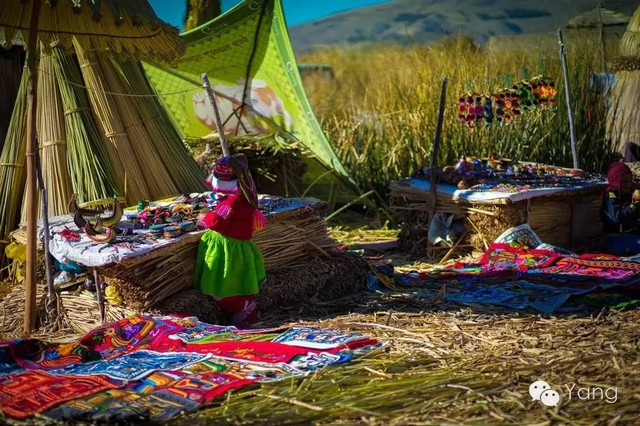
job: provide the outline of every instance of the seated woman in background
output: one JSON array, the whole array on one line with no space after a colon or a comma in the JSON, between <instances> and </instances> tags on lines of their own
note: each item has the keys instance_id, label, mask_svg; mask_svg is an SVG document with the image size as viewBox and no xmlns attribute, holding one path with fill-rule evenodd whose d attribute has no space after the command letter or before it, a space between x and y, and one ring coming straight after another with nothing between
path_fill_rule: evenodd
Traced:
<instances>
[{"instance_id":1,"label":"seated woman in background","mask_svg":"<svg viewBox=\"0 0 640 426\"><path fill-rule=\"evenodd\" d=\"M623 163L613 163L607 173L608 186L603 195L602 204L600 211L600 216L603 222L605 234L613 234L634 233L640 230L639 224L640 214L640 200L634 190L633 175L630 169ZM628 255L640 253L639 236L629 235L629 237L608 235L608 247L610 252L620 255Z\"/></svg>"}]
</instances>

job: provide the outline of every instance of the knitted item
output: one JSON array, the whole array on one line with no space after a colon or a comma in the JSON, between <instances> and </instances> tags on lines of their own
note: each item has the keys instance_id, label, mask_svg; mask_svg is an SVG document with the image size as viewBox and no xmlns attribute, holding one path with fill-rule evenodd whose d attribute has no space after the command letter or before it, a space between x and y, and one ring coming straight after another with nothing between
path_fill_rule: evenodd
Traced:
<instances>
[{"instance_id":1,"label":"knitted item","mask_svg":"<svg viewBox=\"0 0 640 426\"><path fill-rule=\"evenodd\" d=\"M205 182L214 192L230 192L237 188L237 178L233 170L230 165L230 157L221 157L216 162L208 177Z\"/></svg>"}]
</instances>

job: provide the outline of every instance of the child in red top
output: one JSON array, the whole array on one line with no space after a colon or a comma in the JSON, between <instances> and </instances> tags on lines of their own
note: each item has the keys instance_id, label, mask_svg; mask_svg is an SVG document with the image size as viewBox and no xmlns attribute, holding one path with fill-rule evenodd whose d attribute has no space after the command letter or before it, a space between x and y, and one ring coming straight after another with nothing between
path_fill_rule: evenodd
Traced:
<instances>
[{"instance_id":1,"label":"child in red top","mask_svg":"<svg viewBox=\"0 0 640 426\"><path fill-rule=\"evenodd\" d=\"M258 200L254 182L248 169L246 157L240 153L218 160L207 182L220 197L216 208L204 217L203 222L209 230L203 234L199 248L195 277L195 287L203 292L216 298L221 308L232 315L232 320L236 325L245 326L257 322L257 307L254 299L265 279L264 263L260 250L251 240L254 230L264 228L264 218L258 208Z\"/></svg>"}]
</instances>

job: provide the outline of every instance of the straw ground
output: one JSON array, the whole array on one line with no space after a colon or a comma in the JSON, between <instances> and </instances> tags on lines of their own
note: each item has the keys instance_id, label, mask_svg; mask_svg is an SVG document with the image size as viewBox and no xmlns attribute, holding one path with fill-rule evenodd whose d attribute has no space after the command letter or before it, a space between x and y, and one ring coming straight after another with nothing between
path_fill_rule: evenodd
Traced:
<instances>
[{"instance_id":1,"label":"straw ground","mask_svg":"<svg viewBox=\"0 0 640 426\"><path fill-rule=\"evenodd\" d=\"M455 306L436 300L427 300L405 295L385 296L367 294L320 305L293 307L290 311L291 318L317 326L369 334L389 343L388 347L363 359L315 373L304 379L266 385L232 393L221 404L179 420L177 424L204 424L214 419L219 424L301 423L354 424L498 424L631 424L640 421L640 365L638 336L640 311L600 313L582 316L558 317ZM539 402L534 402L528 392L529 385L536 380L545 380L561 394L559 407L547 408ZM578 399L578 388L617 389L617 401L610 403L597 392L593 400ZM273 316L267 323L279 323L283 319ZM575 383L570 400L568 391ZM613 389L606 394L613 398Z\"/></svg>"}]
</instances>

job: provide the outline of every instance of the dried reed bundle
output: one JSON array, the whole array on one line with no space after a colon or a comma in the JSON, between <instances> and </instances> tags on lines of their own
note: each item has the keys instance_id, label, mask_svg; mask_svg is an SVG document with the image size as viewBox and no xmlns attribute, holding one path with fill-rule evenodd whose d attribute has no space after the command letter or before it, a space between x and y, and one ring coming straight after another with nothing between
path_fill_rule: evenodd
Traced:
<instances>
[{"instance_id":1,"label":"dried reed bundle","mask_svg":"<svg viewBox=\"0 0 640 426\"><path fill-rule=\"evenodd\" d=\"M180 134L167 113L159 98L146 96L133 98L145 126L161 158L164 162L164 167L181 192L190 192L204 190L204 173L198 169L197 165L183 144ZM119 76L128 93L139 95L146 95L157 94L149 82L140 62L136 62L132 60L119 60L111 55L110 59L114 65L114 69L119 72Z\"/></svg>"},{"instance_id":2,"label":"dried reed bundle","mask_svg":"<svg viewBox=\"0 0 640 426\"><path fill-rule=\"evenodd\" d=\"M503 206L477 206L479 210L467 212L465 225L469 231L469 243L476 249L482 251L507 229L527 222L526 202ZM558 203L562 205L561 209L567 210L568 204ZM541 216L545 215L541 210ZM569 216L571 211L569 207ZM568 230L570 227L566 224Z\"/></svg>"},{"instance_id":3,"label":"dried reed bundle","mask_svg":"<svg viewBox=\"0 0 640 426\"><path fill-rule=\"evenodd\" d=\"M628 24L626 32L624 33L620 43L619 51L621 56L625 57L636 58L640 58L640 6L635 12Z\"/></svg>"},{"instance_id":4,"label":"dried reed bundle","mask_svg":"<svg viewBox=\"0 0 640 426\"><path fill-rule=\"evenodd\" d=\"M630 141L636 142L640 141L640 110L638 107L638 99L640 99L640 71L620 71L618 74L618 81L615 86L611 97L612 104L616 108L610 108L607 119L608 130L614 143L618 148L618 152L624 152L625 144ZM640 12L636 14L640 17Z\"/></svg>"},{"instance_id":5,"label":"dried reed bundle","mask_svg":"<svg viewBox=\"0 0 640 426\"><path fill-rule=\"evenodd\" d=\"M119 188L124 191L119 195L124 196L127 202L132 204L141 199L150 199L150 191L146 184L144 169L141 163L142 159L136 157L130 140L126 133L112 95L105 93L108 89L105 77L97 58L97 53L90 44L82 46L76 39L74 44L84 80L87 87L92 110L97 120L98 127L106 139L107 151L115 172L115 177Z\"/></svg>"},{"instance_id":6,"label":"dried reed bundle","mask_svg":"<svg viewBox=\"0 0 640 426\"><path fill-rule=\"evenodd\" d=\"M0 153L4 143L8 126L13 110L14 103L13 101L16 97L20 84L20 79L22 75L22 67L21 50L17 47L0 56L0 80L2 83L0 86L0 99L4 100L0 104L0 132Z\"/></svg>"},{"instance_id":7,"label":"dried reed bundle","mask_svg":"<svg viewBox=\"0 0 640 426\"><path fill-rule=\"evenodd\" d=\"M21 336L23 332L23 327L25 304L25 291L24 282L17 282L15 275L11 277L13 285L9 293L0 302L0 339L4 340L8 338ZM38 327L47 331L54 331L60 324L49 324L45 309L46 299L45 264L43 252L39 252L37 256L36 281L36 323ZM24 265L15 265L12 273L15 274L18 267L24 268Z\"/></svg>"},{"instance_id":8,"label":"dried reed bundle","mask_svg":"<svg viewBox=\"0 0 640 426\"><path fill-rule=\"evenodd\" d=\"M84 334L101 325L100 320L99 306L94 294L85 290L74 292L64 292L60 295L63 308L63 321L72 329L78 333ZM107 323L116 321L126 317L127 313L123 307L115 306L105 303L105 318Z\"/></svg>"},{"instance_id":9,"label":"dried reed bundle","mask_svg":"<svg viewBox=\"0 0 640 426\"><path fill-rule=\"evenodd\" d=\"M360 257L347 254L334 254L329 257L315 255L308 253L299 267L293 267L289 265L267 271L267 280L261 289L257 297L257 303L260 310L264 313L287 306L297 307L315 303L319 301L335 300L364 290L364 276L368 266Z\"/></svg>"},{"instance_id":10,"label":"dried reed bundle","mask_svg":"<svg viewBox=\"0 0 640 426\"><path fill-rule=\"evenodd\" d=\"M19 217L21 204L26 178L26 171L24 166L26 145L26 91L27 71L23 73L7 136L0 155L0 253L1 265L5 265L4 245L9 243L8 239L9 235L16 227Z\"/></svg>"},{"instance_id":11,"label":"dried reed bundle","mask_svg":"<svg viewBox=\"0 0 640 426\"><path fill-rule=\"evenodd\" d=\"M267 270L283 265L288 265L299 259L303 258L311 252L326 257L337 249L337 243L329 237L326 222L319 216L311 215L311 216L279 221L274 223L269 223L265 229L255 234L253 240L262 252Z\"/></svg>"},{"instance_id":12,"label":"dried reed bundle","mask_svg":"<svg viewBox=\"0 0 640 426\"><path fill-rule=\"evenodd\" d=\"M298 187L306 170L306 166L303 156L307 155L306 151L275 134L268 134L264 135L254 135L228 136L229 145L232 152L244 154L247 158L252 175L258 187L264 193L289 196L302 196L304 188ZM194 138L185 140L186 143L202 170L208 174L216 159L223 155L217 134L215 137ZM207 143L210 147L210 153L205 152Z\"/></svg>"},{"instance_id":13,"label":"dried reed bundle","mask_svg":"<svg viewBox=\"0 0 640 426\"><path fill-rule=\"evenodd\" d=\"M141 119L139 109L133 98L124 96L112 96L114 101L125 131L131 143L132 150L137 159L144 162L144 177L152 199L162 199L178 193L178 189L165 169L165 164L158 153L154 142L150 136ZM107 90L117 93L125 93L126 89L118 77L119 72L111 61L101 53L97 58L105 78L104 83Z\"/></svg>"},{"instance_id":14,"label":"dried reed bundle","mask_svg":"<svg viewBox=\"0 0 640 426\"><path fill-rule=\"evenodd\" d=\"M128 307L143 311L151 309L154 305L180 291L193 285L198 246L197 242L175 249L172 254L154 258L140 264L124 268L120 267L104 268L101 272L106 279L107 284L114 286Z\"/></svg>"},{"instance_id":15,"label":"dried reed bundle","mask_svg":"<svg viewBox=\"0 0 640 426\"><path fill-rule=\"evenodd\" d=\"M53 50L55 72L59 77L59 87L64 113L65 128L67 139L67 150L69 169L74 193L78 195L78 201L83 202L110 197L120 191L116 184L115 174L104 143L95 123L89 104L89 99L86 92L78 63L59 46L55 46Z\"/></svg>"},{"instance_id":16,"label":"dried reed bundle","mask_svg":"<svg viewBox=\"0 0 640 426\"><path fill-rule=\"evenodd\" d=\"M44 183L47 192L48 204L48 212L51 217L67 213L69 200L72 194L71 182L69 176L67 160L66 138L64 126L63 111L60 93L58 87L58 80L55 75L53 59L51 55L41 53L38 80L38 95L36 123L40 153L40 158ZM22 204L22 223L26 222L27 217L26 204ZM37 208L37 217L41 217L41 209ZM37 196L39 207L39 190Z\"/></svg>"},{"instance_id":17,"label":"dried reed bundle","mask_svg":"<svg viewBox=\"0 0 640 426\"><path fill-rule=\"evenodd\" d=\"M167 299L163 300L146 313L161 316L175 314L185 314L197 316L199 320L213 324L221 324L227 322L228 318L218 305L214 298L194 289L188 289L180 292Z\"/></svg>"}]
</instances>

